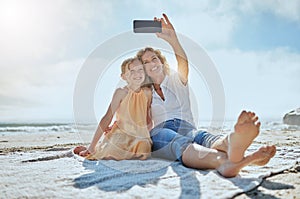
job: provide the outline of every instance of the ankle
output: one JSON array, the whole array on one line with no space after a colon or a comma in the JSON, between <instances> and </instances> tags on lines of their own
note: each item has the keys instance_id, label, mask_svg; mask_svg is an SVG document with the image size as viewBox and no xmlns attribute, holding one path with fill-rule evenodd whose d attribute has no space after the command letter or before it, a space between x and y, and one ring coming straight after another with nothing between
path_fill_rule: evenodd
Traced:
<instances>
[{"instance_id":1,"label":"ankle","mask_svg":"<svg viewBox=\"0 0 300 199\"><path fill-rule=\"evenodd\" d=\"M229 160L228 159L224 161L217 169L218 172L224 177L229 178L234 177L239 174L240 168L237 163L233 163Z\"/></svg>"},{"instance_id":2,"label":"ankle","mask_svg":"<svg viewBox=\"0 0 300 199\"><path fill-rule=\"evenodd\" d=\"M215 150L221 151L227 153L228 151L228 136L225 136L218 139L218 140L214 142L211 146L212 149L217 149Z\"/></svg>"}]
</instances>

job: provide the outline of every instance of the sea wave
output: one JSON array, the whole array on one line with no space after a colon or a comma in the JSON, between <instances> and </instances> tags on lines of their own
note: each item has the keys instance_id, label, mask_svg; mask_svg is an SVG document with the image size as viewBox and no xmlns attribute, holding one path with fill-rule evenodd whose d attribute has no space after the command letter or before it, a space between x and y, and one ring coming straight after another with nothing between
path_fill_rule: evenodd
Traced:
<instances>
[{"instance_id":1,"label":"sea wave","mask_svg":"<svg viewBox=\"0 0 300 199\"><path fill-rule=\"evenodd\" d=\"M36 124L32 123L33 124L16 123L12 123L6 124L2 123L1 125L0 123L0 133L43 133L48 132L46 133L57 132L66 132L73 133L78 132L78 128L81 131L88 131L93 130L95 125L83 124L84 125L73 124L69 124L51 123L47 123L39 124L41 123Z\"/></svg>"},{"instance_id":2,"label":"sea wave","mask_svg":"<svg viewBox=\"0 0 300 199\"><path fill-rule=\"evenodd\" d=\"M66 124L58 123L36 123L38 124L32 123L11 123L7 124L3 123L0 123L0 134L9 133L40 133L63 132L73 133L80 132L93 132L97 129L97 124L86 124L64 123ZM265 121L267 122L262 122L261 129L263 132L264 130L271 131L300 131L300 126L290 125L284 124L280 121ZM212 126L212 122L202 122L200 126L199 124L197 128L201 129L214 132L223 132L232 131L234 127L235 122L231 121L226 121L220 126L216 127Z\"/></svg>"}]
</instances>

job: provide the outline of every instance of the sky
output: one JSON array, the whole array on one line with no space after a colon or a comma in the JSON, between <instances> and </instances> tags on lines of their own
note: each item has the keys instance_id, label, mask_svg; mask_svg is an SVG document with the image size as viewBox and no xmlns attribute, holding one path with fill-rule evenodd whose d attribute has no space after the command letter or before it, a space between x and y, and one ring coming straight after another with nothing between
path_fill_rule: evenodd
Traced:
<instances>
[{"instance_id":1,"label":"sky","mask_svg":"<svg viewBox=\"0 0 300 199\"><path fill-rule=\"evenodd\" d=\"M225 120L235 119L242 109L254 111L259 115L262 120L281 120L284 114L300 106L300 0L281 1L277 0L228 1L224 0L206 0L197 2L192 0L182 1L137 0L85 1L58 0L48 1L29 0L25 1L9 0L0 0L0 122L74 122L74 94L78 81L78 77L90 56L106 42L132 31L132 20L137 19L152 19L156 16L160 17L163 12L167 14L179 35L194 42L203 48L214 64L218 77L221 81L224 95ZM129 48L126 52L115 56L98 79L94 94L93 115L99 121L107 109L114 90L121 82L119 75L121 61L127 56L132 55L137 51ZM212 98L212 92L203 75L195 70L201 66L194 66L189 74L191 78L189 82L195 94L197 105L197 120L210 120L215 107ZM115 53L120 45L125 46L129 44L121 41L118 45L108 45L107 52ZM175 65L174 55L166 50L166 55L170 65ZM160 40L154 35L149 35L155 39ZM136 36L137 41L142 37Z\"/></svg>"}]
</instances>

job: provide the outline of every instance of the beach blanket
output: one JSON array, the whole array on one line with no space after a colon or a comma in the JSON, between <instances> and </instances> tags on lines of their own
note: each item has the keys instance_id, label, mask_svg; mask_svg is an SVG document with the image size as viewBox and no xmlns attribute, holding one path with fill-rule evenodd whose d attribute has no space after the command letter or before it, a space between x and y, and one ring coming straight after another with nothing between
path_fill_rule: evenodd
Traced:
<instances>
[{"instance_id":1,"label":"beach blanket","mask_svg":"<svg viewBox=\"0 0 300 199\"><path fill-rule=\"evenodd\" d=\"M276 156L264 167L248 166L243 169L239 175L233 178L224 178L218 174L215 170L196 170L182 166L179 162L175 162L158 159L150 159L145 161L137 160L130 160L116 161L112 160L90 161L84 159L69 152L62 156L60 152L51 152L53 158L49 158L49 152L41 151L14 153L7 156L0 156L1 164L1 196L5 198L23 197L52 198L147 198L231 198L239 194L255 188L262 182L263 178L290 168L294 166L300 159L300 148L278 147Z\"/></svg>"},{"instance_id":2,"label":"beach blanket","mask_svg":"<svg viewBox=\"0 0 300 199\"><path fill-rule=\"evenodd\" d=\"M168 161L159 159L152 159L145 161L133 160L115 161L111 160L107 161L88 161L77 156L78 159L83 162L83 166L87 169L93 171L74 179L75 187L82 189L92 186L96 186L99 190L107 192L118 192L121 199L127 196L134 198L142 196L146 198L155 198L159 197L166 198L217 198L231 198L237 195L251 190L255 188L262 182L263 178L267 177L273 174L279 173L295 165L300 156L300 150L285 148L278 148L278 154L264 167L251 166L245 167L239 175L233 178L224 178L215 170L199 170L188 168L177 162ZM254 151L253 145L248 152Z\"/></svg>"}]
</instances>

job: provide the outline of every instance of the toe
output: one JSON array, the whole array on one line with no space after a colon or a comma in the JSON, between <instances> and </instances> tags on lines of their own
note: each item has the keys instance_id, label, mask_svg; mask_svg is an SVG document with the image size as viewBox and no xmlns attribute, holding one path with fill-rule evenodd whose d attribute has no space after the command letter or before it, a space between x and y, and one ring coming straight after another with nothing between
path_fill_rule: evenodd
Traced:
<instances>
[{"instance_id":1,"label":"toe","mask_svg":"<svg viewBox=\"0 0 300 199\"><path fill-rule=\"evenodd\" d=\"M261 122L258 122L254 125L259 129L261 125Z\"/></svg>"},{"instance_id":2,"label":"toe","mask_svg":"<svg viewBox=\"0 0 300 199\"><path fill-rule=\"evenodd\" d=\"M254 112L250 112L249 110L248 115L249 117L252 121L255 116L255 113Z\"/></svg>"},{"instance_id":3,"label":"toe","mask_svg":"<svg viewBox=\"0 0 300 199\"><path fill-rule=\"evenodd\" d=\"M248 119L248 114L244 109L239 116L238 119L238 123L243 123L247 121Z\"/></svg>"},{"instance_id":4,"label":"toe","mask_svg":"<svg viewBox=\"0 0 300 199\"><path fill-rule=\"evenodd\" d=\"M258 116L254 116L253 118L252 116L252 121L254 122L258 121L259 117L258 119Z\"/></svg>"}]
</instances>

